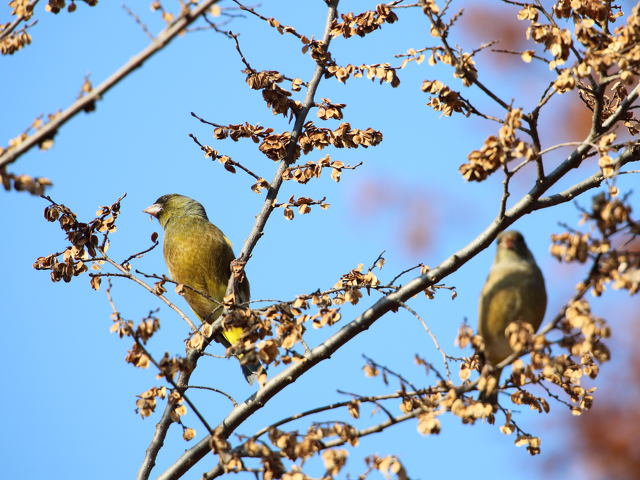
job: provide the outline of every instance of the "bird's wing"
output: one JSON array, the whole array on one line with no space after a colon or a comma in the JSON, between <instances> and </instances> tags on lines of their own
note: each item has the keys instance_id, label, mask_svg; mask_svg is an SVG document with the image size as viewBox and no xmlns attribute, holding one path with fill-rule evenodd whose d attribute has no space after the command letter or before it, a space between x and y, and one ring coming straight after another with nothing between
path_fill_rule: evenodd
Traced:
<instances>
[{"instance_id":1,"label":"bird's wing","mask_svg":"<svg viewBox=\"0 0 640 480\"><path fill-rule=\"evenodd\" d=\"M230 242L218 228L207 221L207 227L203 229L203 237L201 240L203 249L212 252L207 257L204 263L206 267L203 273L205 279L207 291L212 297L220 301L224 298L231 273L230 266L231 262L236 259ZM242 328L238 327L233 327L223 331L222 335L229 344L234 344L239 341L243 334ZM249 297L248 282L245 280L240 286L237 302L242 303L248 301Z\"/></svg>"},{"instance_id":2,"label":"bird's wing","mask_svg":"<svg viewBox=\"0 0 640 480\"><path fill-rule=\"evenodd\" d=\"M201 222L186 218L173 222L165 232L164 247L164 256L172 279L196 290L186 289L184 295L190 306L202 321L209 321L213 320L212 316L217 306L216 302L222 299L229 275L227 270L226 276L219 268L213 270L210 265L220 265L215 260L216 254L219 247L215 240L215 231L208 227L214 227L207 220ZM225 287L219 287L223 282ZM196 292L203 292L205 296Z\"/></svg>"}]
</instances>

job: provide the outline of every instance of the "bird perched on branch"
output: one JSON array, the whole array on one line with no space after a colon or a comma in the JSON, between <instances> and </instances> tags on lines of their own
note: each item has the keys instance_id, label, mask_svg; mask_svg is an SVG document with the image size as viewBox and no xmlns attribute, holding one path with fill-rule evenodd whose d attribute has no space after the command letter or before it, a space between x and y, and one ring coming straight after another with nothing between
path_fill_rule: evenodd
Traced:
<instances>
[{"instance_id":1,"label":"bird perched on branch","mask_svg":"<svg viewBox=\"0 0 640 480\"><path fill-rule=\"evenodd\" d=\"M495 367L513 352L507 334L507 327L513 322L520 326L530 325L533 333L539 328L545 314L547 299L543 276L521 233L514 231L504 231L497 238L497 250L495 259L481 293L479 304L479 320L478 331L484 341L484 358L487 365L495 369L489 375L486 389L480 394L480 400L495 404L497 400L497 391L501 370Z\"/></svg>"},{"instance_id":2,"label":"bird perched on branch","mask_svg":"<svg viewBox=\"0 0 640 480\"><path fill-rule=\"evenodd\" d=\"M184 291L184 297L191 308L202 322L213 322L222 311L221 303L225 295L231 272L230 264L235 258L231 244L221 230L209 221L204 208L200 203L188 197L177 194L168 194L161 197L143 211L157 218L164 230L163 253L172 280L188 287ZM233 327L216 336L215 340L227 347L238 342L243 335L243 330L239 327ZM253 383L262 367L258 364L249 364L241 362L242 371L248 382ZM250 294L248 281L245 277L238 288L238 304L249 301Z\"/></svg>"}]
</instances>

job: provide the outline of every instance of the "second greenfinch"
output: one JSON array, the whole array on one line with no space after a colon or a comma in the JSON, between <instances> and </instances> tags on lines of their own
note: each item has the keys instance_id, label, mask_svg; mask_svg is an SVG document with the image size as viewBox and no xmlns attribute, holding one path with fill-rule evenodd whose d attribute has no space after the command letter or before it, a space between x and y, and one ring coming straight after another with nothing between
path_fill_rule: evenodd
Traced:
<instances>
[{"instance_id":1,"label":"second greenfinch","mask_svg":"<svg viewBox=\"0 0 640 480\"><path fill-rule=\"evenodd\" d=\"M479 304L479 317L478 332L484 340L484 358L486 363L495 367L513 352L506 334L507 327L513 322L530 324L534 333L540 327L546 310L547 298L543 275L520 232L511 230L503 232L497 237L497 252L492 266L481 293ZM491 376L495 379L496 384L488 388L486 394L481 394L480 399L492 403L497 402L497 393L493 390L498 387L501 370L494 370Z\"/></svg>"},{"instance_id":2,"label":"second greenfinch","mask_svg":"<svg viewBox=\"0 0 640 480\"><path fill-rule=\"evenodd\" d=\"M230 264L235 258L231 243L219 228L210 222L203 206L195 200L179 194L168 194L160 197L150 206L142 211L157 218L164 230L163 253L171 277L175 282L191 287L184 290L184 297L191 308L202 322L213 322L222 311L220 304L224 298L231 273ZM243 330L237 326L223 331L214 339L227 347L238 342L243 335ZM261 368L260 364L248 364L241 361L242 371L247 381L253 384ZM245 277L239 287L237 303L248 302L250 297L249 284Z\"/></svg>"}]
</instances>

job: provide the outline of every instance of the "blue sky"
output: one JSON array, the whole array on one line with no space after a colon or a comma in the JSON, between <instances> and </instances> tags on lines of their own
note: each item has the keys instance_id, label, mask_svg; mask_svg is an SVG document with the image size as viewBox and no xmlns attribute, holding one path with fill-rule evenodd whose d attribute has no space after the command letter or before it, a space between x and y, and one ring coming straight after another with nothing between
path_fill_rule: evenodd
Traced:
<instances>
[{"instance_id":1,"label":"blue sky","mask_svg":"<svg viewBox=\"0 0 640 480\"><path fill-rule=\"evenodd\" d=\"M387 263L378 276L389 281L398 272L420 262L433 266L474 238L497 213L501 178L468 185L456 171L471 149L479 148L492 127L476 119L444 118L424 105L429 98L418 90L423 79L441 79L457 90L463 86L445 69L424 64L401 70L399 89L351 78L345 85L323 80L317 95L346 105L345 118L353 127L381 129L385 140L376 148L311 153L309 161L327 154L348 164L364 163L357 171L345 171L337 185L326 176L307 185L285 184L279 199L291 196L327 197L331 207L288 221L276 210L247 268L254 299L283 299L333 285L342 274L362 263L369 266L383 249ZM252 143L214 142L211 131L190 116L191 111L215 123L257 122L283 132L291 126L265 108L259 93L247 88L232 41L209 31L191 33L173 42L105 96L94 113L79 115L59 131L52 150L29 152L8 170L53 179L50 195L88 221L100 205L110 204L126 192L110 253L119 260L148 246L150 235L161 228L140 211L162 194L176 192L197 198L239 250L264 199L250 191L250 178L230 174L206 159L187 135L191 133L270 180L276 164L262 157ZM6 421L0 437L0 459L7 478L88 478L131 478L138 469L158 417L142 420L134 413L135 395L159 383L153 370L137 370L122 361L130 344L109 333L111 313L103 291L91 291L87 275L66 283L51 283L48 273L32 269L34 259L64 248L62 231L41 216L47 201L24 193L1 193L0 218L5 232L0 240L6 258L0 284L5 307L0 347L5 354L5 393L0 398ZM70 105L88 72L95 86L148 43L147 37L119 5L102 2L92 9L81 4L75 14L39 14L31 47L3 59L0 141L16 136L38 115ZM456 417L444 415L441 435L422 438L411 422L364 440L352 454L346 470L356 475L366 469L360 457L370 453L399 455L412 478L539 478L549 447L563 442L556 424L570 415L559 406L544 420L523 411L522 426L543 438L543 455L532 458L491 425L462 426ZM429 381L412 361L415 352L437 362L438 354L419 322L405 312L388 315L278 396L237 432L247 435L295 411L345 399L336 389L365 394L385 391L380 381L362 376L362 352L422 385ZM475 326L478 295L494 254L492 246L445 281L458 289L458 299L451 301L446 291L430 302L421 298L412 303L452 355L456 330L465 317ZM401 21L364 38L333 42L337 63L399 63L394 54L433 44L424 18L415 10L402 10ZM227 27L239 33L242 49L253 68L278 70L288 76L308 79L314 66L293 37L279 35L251 16L237 19ZM579 269L561 267L548 254L549 234L560 231L558 220L576 225L579 213L569 204L521 219L518 223L547 278L549 298L548 317L553 316L583 274ZM159 307L162 327L149 346L157 355L182 353L187 330L183 322L148 293L121 280L112 288L116 304L124 316L138 322L149 310ZM300 2L263 2L261 12L310 35L321 36L325 14L323 1ZM482 55L478 61L483 80L518 105L531 107L529 69L496 70ZM204 359L193 382L219 387L241 400L251 393L233 360ZM214 424L228 412L227 401L210 393L194 392L191 396ZM423 225L432 241L427 249L405 249L402 231L407 222ZM549 146L561 136L565 101L562 97L549 115L543 145ZM188 446L174 427L158 462L158 474ZM155 249L135 266L148 273L166 273L160 249ZM164 25L145 3L132 7L155 33ZM474 90L463 92L492 114L503 114ZM343 311L343 323L374 301L375 295ZM361 202L367 191L383 198L391 192L390 205ZM375 3L344 1L341 11L361 11ZM454 41L471 50L479 43L458 30ZM513 199L527 190L528 172L514 184ZM186 477L194 478L214 464L209 457ZM319 342L332 330L310 331L311 344ZM202 435L204 430L191 414L185 421ZM188 312L185 301L170 291L169 295ZM8 17L7 5L0 7L0 18ZM334 420L340 415L329 414L319 419Z\"/></svg>"}]
</instances>

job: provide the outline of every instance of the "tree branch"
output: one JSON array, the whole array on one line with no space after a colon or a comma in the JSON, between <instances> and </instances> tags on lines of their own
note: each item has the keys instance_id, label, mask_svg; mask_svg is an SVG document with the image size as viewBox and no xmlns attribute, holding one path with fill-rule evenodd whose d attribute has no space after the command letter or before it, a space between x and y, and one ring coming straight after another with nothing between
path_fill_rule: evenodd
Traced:
<instances>
[{"instance_id":1,"label":"tree branch","mask_svg":"<svg viewBox=\"0 0 640 480\"><path fill-rule=\"evenodd\" d=\"M148 291L162 300L165 304L176 312L189 326L192 332L196 332L198 329L192 321L175 305L163 295L157 294L154 289L145 282L141 280L131 273L122 265L114 261L103 252L101 252L104 256L104 260L115 268L120 272L120 276L130 279ZM108 274L100 274L103 276L108 276Z\"/></svg>"},{"instance_id":2,"label":"tree branch","mask_svg":"<svg viewBox=\"0 0 640 480\"><path fill-rule=\"evenodd\" d=\"M569 201L588 190L599 186L607 178L599 171L586 179L559 193L538 199L535 203L535 209L547 208L555 205ZM614 170L617 171L623 166L628 163L640 160L640 144L636 143L628 147L618 158L614 166Z\"/></svg>"},{"instance_id":3,"label":"tree branch","mask_svg":"<svg viewBox=\"0 0 640 480\"><path fill-rule=\"evenodd\" d=\"M90 105L99 100L113 87L142 65L149 58L163 48L184 31L186 27L196 20L199 16L207 12L209 8L220 0L204 0L198 6L192 9L188 9L169 26L165 29L143 50L133 57L107 79L84 96L78 99L58 116L53 120L36 131L23 142L12 148L8 148L0 157L0 168L14 162L20 157L31 149L45 140L54 137L58 129Z\"/></svg>"}]
</instances>

